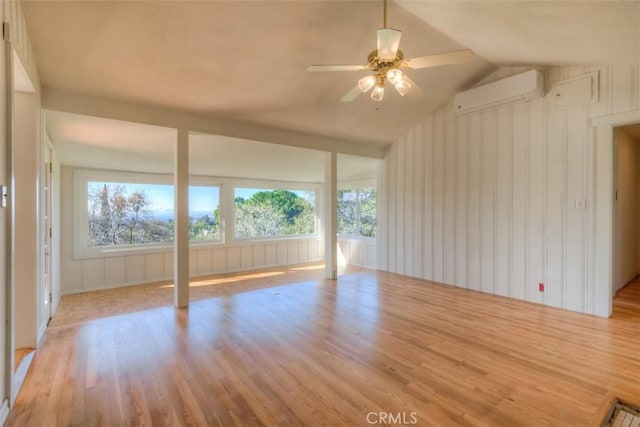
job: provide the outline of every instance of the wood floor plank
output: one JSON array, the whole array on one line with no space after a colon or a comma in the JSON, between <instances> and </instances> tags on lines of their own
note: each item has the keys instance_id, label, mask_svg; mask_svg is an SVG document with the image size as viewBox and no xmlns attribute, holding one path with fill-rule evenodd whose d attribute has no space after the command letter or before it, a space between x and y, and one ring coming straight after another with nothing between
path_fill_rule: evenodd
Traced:
<instances>
[{"instance_id":1,"label":"wood floor plank","mask_svg":"<svg viewBox=\"0 0 640 427\"><path fill-rule=\"evenodd\" d=\"M612 319L603 319L387 273L362 270L349 271L336 282L323 279L323 267L314 265L200 279L191 284L192 303L187 310L172 307L172 285L168 282L63 297L7 421L7 426L134 426L368 425L382 413L400 414L410 422L414 413L419 425L434 426L468 425L489 426L558 426L597 425L614 397L640 405L640 312L629 306L636 290L627 290L627 302L615 306Z\"/></svg>"}]
</instances>

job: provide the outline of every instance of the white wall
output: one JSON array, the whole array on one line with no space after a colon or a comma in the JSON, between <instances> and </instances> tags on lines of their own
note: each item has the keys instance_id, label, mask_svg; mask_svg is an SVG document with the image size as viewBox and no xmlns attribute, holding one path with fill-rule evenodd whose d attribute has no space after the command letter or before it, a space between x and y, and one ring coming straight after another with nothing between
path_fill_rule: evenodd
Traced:
<instances>
[{"instance_id":1,"label":"white wall","mask_svg":"<svg viewBox=\"0 0 640 427\"><path fill-rule=\"evenodd\" d=\"M381 180L382 205L379 234L379 268L390 271L505 296L588 313L595 313L594 232L595 132L589 126L590 118L640 109L640 72L638 68L563 67L546 70L547 89L559 81L593 71L600 71L600 102L557 109L550 97L489 109L466 115L457 115L450 104L425 120L394 143L385 157ZM492 74L485 82L508 76L524 70L516 68L503 68ZM586 199L586 210L575 210L575 199ZM540 281L547 285L544 293L537 291Z\"/></svg>"},{"instance_id":2,"label":"white wall","mask_svg":"<svg viewBox=\"0 0 640 427\"><path fill-rule=\"evenodd\" d=\"M94 258L78 260L73 258L73 168L62 166L61 171L61 221L60 225L61 281L61 290L63 294L138 284L173 279L173 250L144 251L137 254L118 256L102 256ZM246 243L201 246L191 245L189 259L191 277L256 269L315 261L323 259L324 245L322 238L298 238Z\"/></svg>"},{"instance_id":3,"label":"white wall","mask_svg":"<svg viewBox=\"0 0 640 427\"><path fill-rule=\"evenodd\" d=\"M14 269L15 291L15 348L35 348L37 335L38 299L37 291L39 276L38 228L39 160L39 105L37 96L33 94L14 92L13 160L15 187L14 254L15 258Z\"/></svg>"},{"instance_id":4,"label":"white wall","mask_svg":"<svg viewBox=\"0 0 640 427\"><path fill-rule=\"evenodd\" d=\"M377 252L376 239L368 238L361 239L357 238L348 238L338 236L338 263L341 265L351 265L373 269L377 269Z\"/></svg>"},{"instance_id":5,"label":"white wall","mask_svg":"<svg viewBox=\"0 0 640 427\"><path fill-rule=\"evenodd\" d=\"M636 141L621 128L616 128L614 132L616 167L616 188L617 194L615 203L614 260L614 293L622 288L640 272L638 261L640 257L640 245L638 228L640 215L640 193L638 185L640 181L640 168L638 162L640 154L640 142Z\"/></svg>"}]
</instances>

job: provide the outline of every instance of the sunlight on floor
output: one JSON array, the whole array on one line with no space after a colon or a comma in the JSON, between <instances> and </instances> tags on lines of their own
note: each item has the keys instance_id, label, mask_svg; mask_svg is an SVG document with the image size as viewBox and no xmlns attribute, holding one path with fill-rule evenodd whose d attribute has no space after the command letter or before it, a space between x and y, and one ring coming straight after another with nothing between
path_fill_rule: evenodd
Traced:
<instances>
[{"instance_id":1,"label":"sunlight on floor","mask_svg":"<svg viewBox=\"0 0 640 427\"><path fill-rule=\"evenodd\" d=\"M189 286L191 287L195 287L232 283L252 279L256 279L279 276L285 274L285 271L269 271L271 272L266 272L251 274L242 275L231 277L221 277L201 280L199 281L190 281ZM175 284L171 283L160 287L165 288L173 288Z\"/></svg>"},{"instance_id":2,"label":"sunlight on floor","mask_svg":"<svg viewBox=\"0 0 640 427\"><path fill-rule=\"evenodd\" d=\"M305 271L320 270L324 268L324 264L315 264L313 265L306 266L291 268L288 270L292 271Z\"/></svg>"}]
</instances>

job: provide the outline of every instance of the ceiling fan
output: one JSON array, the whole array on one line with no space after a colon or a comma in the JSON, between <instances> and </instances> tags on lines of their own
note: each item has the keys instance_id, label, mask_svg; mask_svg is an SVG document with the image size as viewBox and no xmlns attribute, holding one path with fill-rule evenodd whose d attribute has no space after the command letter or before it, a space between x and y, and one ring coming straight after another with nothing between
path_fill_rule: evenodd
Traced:
<instances>
[{"instance_id":1,"label":"ceiling fan","mask_svg":"<svg viewBox=\"0 0 640 427\"><path fill-rule=\"evenodd\" d=\"M377 30L377 49L369 53L366 65L311 65L306 70L312 72L339 71L358 71L369 70L374 73L360 79L357 85L341 98L340 102L350 102L356 99L361 93L365 93L372 88L371 97L374 101L383 101L385 87L385 81L389 81L395 88L401 96L405 96L414 85L417 90L422 90L403 71L460 63L470 60L474 55L471 50L465 49L441 54L405 59L403 52L399 48L401 36L401 31L387 28L387 0L383 1L383 28Z\"/></svg>"}]
</instances>

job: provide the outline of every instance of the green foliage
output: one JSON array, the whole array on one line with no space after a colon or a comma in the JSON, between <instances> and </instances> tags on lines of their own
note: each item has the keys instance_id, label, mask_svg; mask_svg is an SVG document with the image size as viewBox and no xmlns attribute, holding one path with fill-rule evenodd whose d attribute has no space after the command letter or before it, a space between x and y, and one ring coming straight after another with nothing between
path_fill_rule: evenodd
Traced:
<instances>
[{"instance_id":1,"label":"green foliage","mask_svg":"<svg viewBox=\"0 0 640 427\"><path fill-rule=\"evenodd\" d=\"M338 191L337 211L338 223L338 231L340 234L352 236L375 237L377 228L376 201L376 192L375 188L367 188L365 189L343 190Z\"/></svg>"},{"instance_id":2,"label":"green foliage","mask_svg":"<svg viewBox=\"0 0 640 427\"><path fill-rule=\"evenodd\" d=\"M235 200L236 216L236 237L243 238L270 237L311 234L315 232L315 206L310 202L291 191L285 190L265 190L254 194L248 200L237 196Z\"/></svg>"},{"instance_id":3,"label":"green foliage","mask_svg":"<svg viewBox=\"0 0 640 427\"><path fill-rule=\"evenodd\" d=\"M194 218L190 217L189 226L189 238L193 241L216 240L220 239L219 220L219 211L217 208L211 217L206 214L199 218Z\"/></svg>"}]
</instances>

